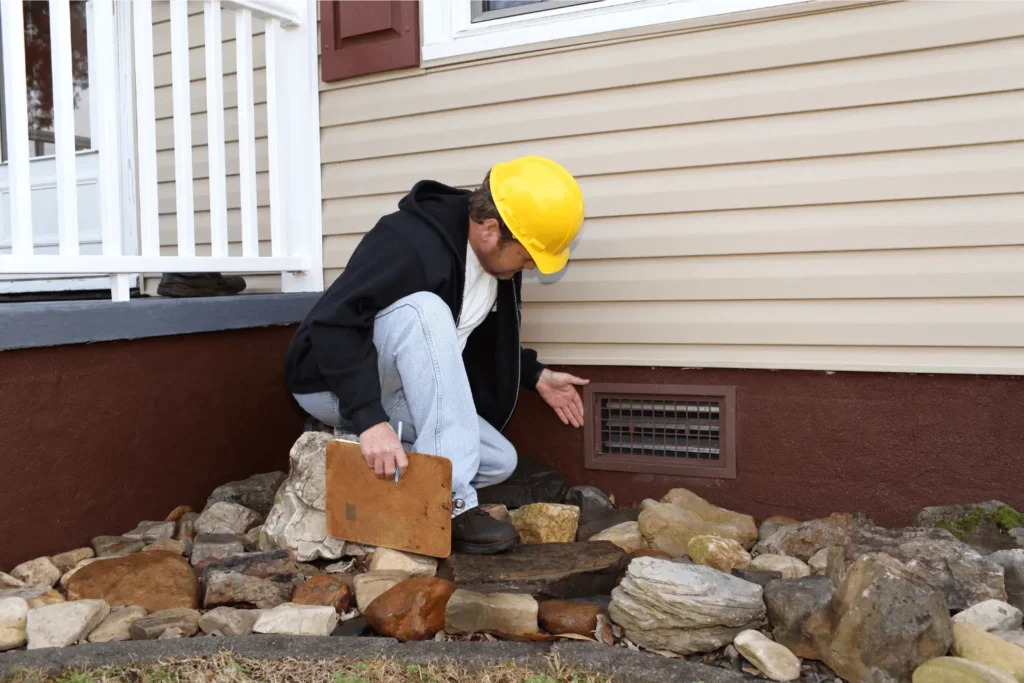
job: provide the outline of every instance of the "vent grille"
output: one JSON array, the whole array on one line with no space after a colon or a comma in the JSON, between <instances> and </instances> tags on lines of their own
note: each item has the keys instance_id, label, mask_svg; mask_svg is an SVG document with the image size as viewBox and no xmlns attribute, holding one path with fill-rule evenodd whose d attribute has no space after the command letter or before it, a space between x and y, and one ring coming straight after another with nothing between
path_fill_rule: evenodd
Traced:
<instances>
[{"instance_id":1,"label":"vent grille","mask_svg":"<svg viewBox=\"0 0 1024 683\"><path fill-rule=\"evenodd\" d=\"M591 469L672 474L700 477L734 478L736 469L733 438L735 393L733 387L592 384L585 389L585 400L591 414L598 418L589 422L586 437L585 467Z\"/></svg>"}]
</instances>

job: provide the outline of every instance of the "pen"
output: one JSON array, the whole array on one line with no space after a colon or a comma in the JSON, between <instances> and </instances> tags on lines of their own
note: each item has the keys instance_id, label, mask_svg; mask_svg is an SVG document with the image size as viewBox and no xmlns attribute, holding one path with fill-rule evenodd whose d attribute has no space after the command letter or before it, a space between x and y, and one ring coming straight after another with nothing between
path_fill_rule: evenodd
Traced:
<instances>
[{"instance_id":1,"label":"pen","mask_svg":"<svg viewBox=\"0 0 1024 683\"><path fill-rule=\"evenodd\" d=\"M396 462L395 467L394 478L396 488L399 482L400 472L398 466ZM397 432L398 438L401 444L402 428L402 422L399 420Z\"/></svg>"}]
</instances>

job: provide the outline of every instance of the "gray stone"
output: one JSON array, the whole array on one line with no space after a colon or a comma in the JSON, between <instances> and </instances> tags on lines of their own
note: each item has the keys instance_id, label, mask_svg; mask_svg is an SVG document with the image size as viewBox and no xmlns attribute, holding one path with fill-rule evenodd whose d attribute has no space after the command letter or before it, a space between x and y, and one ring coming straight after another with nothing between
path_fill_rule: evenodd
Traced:
<instances>
[{"instance_id":1,"label":"gray stone","mask_svg":"<svg viewBox=\"0 0 1024 683\"><path fill-rule=\"evenodd\" d=\"M1004 571L1004 584L1007 595L1006 602L1024 611L1024 549L1000 550L986 557L987 560L1002 567Z\"/></svg>"},{"instance_id":2,"label":"gray stone","mask_svg":"<svg viewBox=\"0 0 1024 683\"><path fill-rule=\"evenodd\" d=\"M731 574L746 581L760 585L764 588L769 582L783 578L781 573L777 571L763 570L746 568L746 569L732 569Z\"/></svg>"},{"instance_id":3,"label":"gray stone","mask_svg":"<svg viewBox=\"0 0 1024 683\"><path fill-rule=\"evenodd\" d=\"M564 503L576 506L583 510L601 510L614 509L615 505L608 495L596 487L590 486L577 486L569 489L565 496Z\"/></svg>"},{"instance_id":4,"label":"gray stone","mask_svg":"<svg viewBox=\"0 0 1024 683\"><path fill-rule=\"evenodd\" d=\"M195 566L206 560L217 560L244 553L244 543L240 536L229 534L200 534L194 538L191 559L191 564Z\"/></svg>"},{"instance_id":5,"label":"gray stone","mask_svg":"<svg viewBox=\"0 0 1024 683\"><path fill-rule=\"evenodd\" d=\"M24 598L16 597L0 598L0 652L21 647L26 644L26 625L29 606Z\"/></svg>"},{"instance_id":6,"label":"gray stone","mask_svg":"<svg viewBox=\"0 0 1024 683\"><path fill-rule=\"evenodd\" d=\"M122 535L126 538L141 540L147 543L151 543L160 540L173 538L175 532L176 526L175 522L163 521L143 521L133 530Z\"/></svg>"},{"instance_id":7,"label":"gray stone","mask_svg":"<svg viewBox=\"0 0 1024 683\"><path fill-rule=\"evenodd\" d=\"M93 643L108 642L115 642L131 640L131 625L136 621L146 616L148 612L144 607L132 605L114 608L106 618L88 637L88 641Z\"/></svg>"},{"instance_id":8,"label":"gray stone","mask_svg":"<svg viewBox=\"0 0 1024 683\"><path fill-rule=\"evenodd\" d=\"M80 548L51 556L50 559L53 563L63 574L71 570L83 560L95 557L95 551L91 548ZM2 581L0 581L0 586L2 586Z\"/></svg>"},{"instance_id":9,"label":"gray stone","mask_svg":"<svg viewBox=\"0 0 1024 683\"><path fill-rule=\"evenodd\" d=\"M110 612L110 607L103 600L81 600L50 605L28 610L26 630L29 649L64 647L75 644L87 637L95 628L99 626Z\"/></svg>"},{"instance_id":10,"label":"gray stone","mask_svg":"<svg viewBox=\"0 0 1024 683\"><path fill-rule=\"evenodd\" d=\"M334 436L319 432L306 432L296 441L290 452L290 469L288 475L279 488L273 505L263 525L260 547L285 549L290 548L295 550L300 561L310 561L320 558L332 560L339 559L344 553L345 541L328 536L326 528L326 445Z\"/></svg>"},{"instance_id":11,"label":"gray stone","mask_svg":"<svg viewBox=\"0 0 1024 683\"><path fill-rule=\"evenodd\" d=\"M998 517L997 511L1003 509L1011 513L1016 512L1000 501L992 500L977 503L936 506L924 508L913 520L912 527L942 528L952 532L961 540L982 554L987 555L1000 550L1013 549L1019 547L1016 539L996 521Z\"/></svg>"},{"instance_id":12,"label":"gray stone","mask_svg":"<svg viewBox=\"0 0 1024 683\"><path fill-rule=\"evenodd\" d=\"M312 636L328 636L333 632L339 621L338 615L333 607L298 605L288 603L263 611L252 629L257 633L267 633Z\"/></svg>"},{"instance_id":13,"label":"gray stone","mask_svg":"<svg viewBox=\"0 0 1024 683\"><path fill-rule=\"evenodd\" d=\"M835 513L826 518L807 521L795 526L783 526L770 536L757 544L753 551L754 555L770 554L791 556L806 562L817 552L831 545L846 544L854 530L861 526L871 526L870 521L860 516L846 513Z\"/></svg>"},{"instance_id":14,"label":"gray stone","mask_svg":"<svg viewBox=\"0 0 1024 683\"><path fill-rule=\"evenodd\" d=\"M27 585L25 582L10 575L0 571L0 589L19 588L23 588Z\"/></svg>"},{"instance_id":15,"label":"gray stone","mask_svg":"<svg viewBox=\"0 0 1024 683\"><path fill-rule=\"evenodd\" d=\"M526 593L545 598L569 598L610 593L628 560L628 555L617 546L607 541L591 541L582 543L549 543L520 545L508 552L492 556L453 554L439 567L438 576L454 582L458 588L479 592Z\"/></svg>"},{"instance_id":16,"label":"gray stone","mask_svg":"<svg viewBox=\"0 0 1024 683\"><path fill-rule=\"evenodd\" d=\"M933 528L886 529L862 526L851 532L846 545L832 547L829 551L828 574L836 585L842 584L845 571L859 557L873 553L884 553L906 564L906 568L922 578L931 586L942 593L950 610L959 611L979 602L991 599L1007 600L1002 567L985 559L971 547L959 541L949 531Z\"/></svg>"},{"instance_id":17,"label":"gray stone","mask_svg":"<svg viewBox=\"0 0 1024 683\"><path fill-rule=\"evenodd\" d=\"M842 584L838 587L827 612L813 615L805 627L812 634L825 663L846 680L891 683L908 681L916 668L928 660L945 655L953 641L953 627L943 595L897 559L881 553L860 556L847 571Z\"/></svg>"},{"instance_id":18,"label":"gray stone","mask_svg":"<svg viewBox=\"0 0 1024 683\"><path fill-rule=\"evenodd\" d=\"M227 483L216 488L207 500L207 507L217 502L226 502L235 503L255 511L262 516L266 516L273 506L276 492L287 476L282 472L271 472L254 475L246 479Z\"/></svg>"},{"instance_id":19,"label":"gray stone","mask_svg":"<svg viewBox=\"0 0 1024 683\"><path fill-rule=\"evenodd\" d=\"M775 580L765 585L764 594L768 620L771 625L774 639L788 648L798 656L807 659L821 660L822 656L814 641L813 634L805 630L805 626L813 615L826 609L830 602L834 593L834 587L830 579L824 576L812 576L795 579Z\"/></svg>"},{"instance_id":20,"label":"gray stone","mask_svg":"<svg viewBox=\"0 0 1024 683\"><path fill-rule=\"evenodd\" d=\"M199 534L230 534L241 535L260 522L261 516L257 512L236 503L224 502L215 502L203 511L195 522L195 531Z\"/></svg>"},{"instance_id":21,"label":"gray stone","mask_svg":"<svg viewBox=\"0 0 1024 683\"><path fill-rule=\"evenodd\" d=\"M347 637L362 636L370 628L365 617L359 616L345 621L340 621L338 625L332 633L331 637Z\"/></svg>"},{"instance_id":22,"label":"gray stone","mask_svg":"<svg viewBox=\"0 0 1024 683\"><path fill-rule=\"evenodd\" d=\"M952 617L953 623L971 623L989 632L998 631L1012 631L1021 627L1024 616L1020 610L1006 602L995 600L989 600L974 605Z\"/></svg>"},{"instance_id":23,"label":"gray stone","mask_svg":"<svg viewBox=\"0 0 1024 683\"><path fill-rule=\"evenodd\" d=\"M198 623L199 628L205 633L223 636L246 636L252 633L254 624L263 610L249 609L239 609L222 606L214 609L200 616Z\"/></svg>"},{"instance_id":24,"label":"gray stone","mask_svg":"<svg viewBox=\"0 0 1024 683\"><path fill-rule=\"evenodd\" d=\"M587 541L593 536L609 528L625 522L637 522L642 508L618 508L613 510L597 509L581 510L576 537L577 542Z\"/></svg>"},{"instance_id":25,"label":"gray stone","mask_svg":"<svg viewBox=\"0 0 1024 683\"><path fill-rule=\"evenodd\" d=\"M564 500L568 487L562 475L548 467L531 461L523 457L519 457L516 468L511 476L502 483L479 489L478 494L480 504L503 504L510 510L536 503L560 503Z\"/></svg>"},{"instance_id":26,"label":"gray stone","mask_svg":"<svg viewBox=\"0 0 1024 683\"><path fill-rule=\"evenodd\" d=\"M302 569L289 551L272 551L268 552L242 554L212 562L206 566L203 576L203 608L208 609L220 606L250 606L263 609L271 608L289 601L294 588L306 580Z\"/></svg>"},{"instance_id":27,"label":"gray stone","mask_svg":"<svg viewBox=\"0 0 1024 683\"><path fill-rule=\"evenodd\" d=\"M130 628L131 635L134 640L151 640L159 638L169 629L178 629L184 637L190 637L198 632L199 611L187 608L175 608L152 613L133 622Z\"/></svg>"},{"instance_id":28,"label":"gray stone","mask_svg":"<svg viewBox=\"0 0 1024 683\"><path fill-rule=\"evenodd\" d=\"M636 644L649 649L666 650L682 654L691 654L716 650L730 643L742 631L762 625L766 615L760 586L701 565L686 565L658 558L642 557L632 560L620 585L613 590L609 613L613 621L624 629L626 636Z\"/></svg>"},{"instance_id":29,"label":"gray stone","mask_svg":"<svg viewBox=\"0 0 1024 683\"><path fill-rule=\"evenodd\" d=\"M43 586L52 587L58 582L62 573L48 557L41 557L18 565L11 570L11 576L24 582L26 586Z\"/></svg>"},{"instance_id":30,"label":"gray stone","mask_svg":"<svg viewBox=\"0 0 1024 683\"><path fill-rule=\"evenodd\" d=\"M90 544L96 555L96 558L113 557L121 556L141 551L145 546L145 542L139 539L132 539L120 536L99 536L92 539Z\"/></svg>"},{"instance_id":31,"label":"gray stone","mask_svg":"<svg viewBox=\"0 0 1024 683\"><path fill-rule=\"evenodd\" d=\"M1024 630L1017 629L1010 631L996 631L992 633L1007 642L1008 642L1018 646L1024 648Z\"/></svg>"}]
</instances>

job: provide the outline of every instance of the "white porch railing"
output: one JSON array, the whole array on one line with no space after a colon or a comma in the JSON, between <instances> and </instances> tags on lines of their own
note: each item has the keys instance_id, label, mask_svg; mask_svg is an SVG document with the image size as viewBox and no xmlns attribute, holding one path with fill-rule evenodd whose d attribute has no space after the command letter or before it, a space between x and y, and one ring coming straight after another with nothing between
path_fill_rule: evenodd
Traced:
<instances>
[{"instance_id":1,"label":"white porch railing","mask_svg":"<svg viewBox=\"0 0 1024 683\"><path fill-rule=\"evenodd\" d=\"M205 49L210 199L210 256L197 256L194 219L188 19L189 1L170 0L170 16L177 241L177 255L160 254L152 6L148 0L118 0L118 11L132 11L134 91L136 132L133 139L118 108L114 0L90 0L90 87L95 98L94 147L99 150L99 196L102 254L79 253L78 171L76 165L69 0L49 0L52 43L57 210L59 253L40 254L34 245L22 2L0 0L8 154L10 255L0 255L0 275L109 276L113 300L127 301L130 277L140 273L189 272L281 273L283 291L320 291L323 287L321 246L316 7L310 0L203 0L205 46L222 45L221 6L233 11L236 27L237 89L241 214L241 255L229 256L222 49ZM255 14L265 22L269 191L270 255L260 256L257 211L252 19ZM137 215L138 249L125 248L123 235L134 233ZM126 182L137 182L137 203L126 211L124 198L136 195Z\"/></svg>"}]
</instances>

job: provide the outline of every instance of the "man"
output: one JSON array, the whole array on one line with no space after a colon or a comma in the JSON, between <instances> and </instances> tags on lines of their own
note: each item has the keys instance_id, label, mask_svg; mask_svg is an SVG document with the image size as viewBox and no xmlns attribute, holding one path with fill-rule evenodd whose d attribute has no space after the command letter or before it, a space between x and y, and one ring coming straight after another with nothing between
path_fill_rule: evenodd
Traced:
<instances>
[{"instance_id":1,"label":"man","mask_svg":"<svg viewBox=\"0 0 1024 683\"><path fill-rule=\"evenodd\" d=\"M583 223L583 198L576 180L561 166L546 158L525 157L493 166L479 189L469 192L431 181L420 181L398 204L398 211L383 217L359 243L342 275L327 290L298 329L287 352L286 373L289 388L304 411L341 432L357 433L365 460L379 477L390 477L408 467L405 449L447 457L453 464L453 547L456 551L484 554L506 551L520 540L513 526L478 509L476 489L505 481L516 467L516 450L501 434L516 405L520 385L536 389L564 423L579 427L584 422L583 406L575 386L587 384L585 380L544 368L534 351L520 347L521 270L536 268L546 274L557 272L567 264L570 246Z\"/></svg>"}]
</instances>

